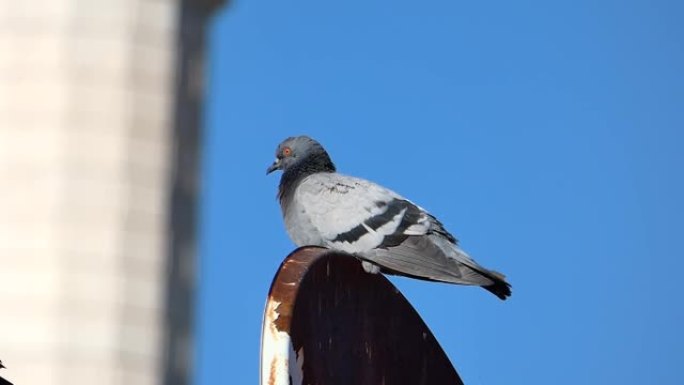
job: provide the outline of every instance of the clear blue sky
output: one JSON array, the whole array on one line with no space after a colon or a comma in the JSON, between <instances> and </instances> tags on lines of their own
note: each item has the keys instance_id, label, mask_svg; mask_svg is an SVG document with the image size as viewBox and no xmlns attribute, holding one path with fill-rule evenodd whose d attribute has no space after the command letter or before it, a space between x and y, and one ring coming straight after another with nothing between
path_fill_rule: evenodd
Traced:
<instances>
[{"instance_id":1,"label":"clear blue sky","mask_svg":"<svg viewBox=\"0 0 684 385\"><path fill-rule=\"evenodd\" d=\"M684 269L684 1L383 1L355 0L342 2L237 0L216 18L211 33L202 199L200 292L198 307L197 384L255 384L258 380L260 325L266 293L280 261L295 247L285 233L275 196L279 175L265 176L276 146L285 137L305 133L324 143L341 172L371 179L389 187L435 213L480 263L506 273L513 285L513 298L503 303L482 289L392 279L425 319L467 384L683 384L684 343L682 286Z\"/></svg>"}]
</instances>

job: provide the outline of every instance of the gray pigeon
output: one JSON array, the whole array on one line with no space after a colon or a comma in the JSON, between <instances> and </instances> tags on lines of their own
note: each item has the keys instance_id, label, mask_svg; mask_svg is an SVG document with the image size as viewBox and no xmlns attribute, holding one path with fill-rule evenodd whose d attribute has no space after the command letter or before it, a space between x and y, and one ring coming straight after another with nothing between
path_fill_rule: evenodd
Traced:
<instances>
[{"instance_id":1,"label":"gray pigeon","mask_svg":"<svg viewBox=\"0 0 684 385\"><path fill-rule=\"evenodd\" d=\"M287 232L297 246L314 245L350 253L361 260L364 270L370 273L380 272L426 280L456 284L481 286L503 300L511 295L511 287L502 274L482 267L458 247L458 240L448 232L436 218L420 207L392 191L367 180L339 174L325 149L316 141L306 136L286 138L276 149L276 160L267 170L267 174L277 170L283 170L278 194Z\"/></svg>"}]
</instances>

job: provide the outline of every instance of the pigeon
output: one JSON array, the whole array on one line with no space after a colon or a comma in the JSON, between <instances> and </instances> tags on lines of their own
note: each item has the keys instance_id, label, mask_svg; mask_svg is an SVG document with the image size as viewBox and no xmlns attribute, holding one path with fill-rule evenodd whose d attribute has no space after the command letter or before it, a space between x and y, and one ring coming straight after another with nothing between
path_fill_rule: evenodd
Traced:
<instances>
[{"instance_id":1,"label":"pigeon","mask_svg":"<svg viewBox=\"0 0 684 385\"><path fill-rule=\"evenodd\" d=\"M315 140L307 136L288 137L277 146L275 162L267 170L267 175L279 169L282 173L277 195L288 234L297 246L319 246L351 254L360 260L365 271L369 273L382 273L453 284L481 286L503 300L511 295L511 287L503 274L482 267L460 248L458 240L448 232L437 218L413 202L386 188L367 180L337 173L336 168L326 150Z\"/></svg>"}]
</instances>

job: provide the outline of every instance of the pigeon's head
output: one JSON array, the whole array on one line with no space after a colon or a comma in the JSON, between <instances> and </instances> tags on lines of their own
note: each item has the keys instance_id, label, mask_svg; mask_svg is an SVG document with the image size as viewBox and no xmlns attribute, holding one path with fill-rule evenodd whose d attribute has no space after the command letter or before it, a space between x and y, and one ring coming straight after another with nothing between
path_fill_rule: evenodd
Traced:
<instances>
[{"instance_id":1,"label":"pigeon's head","mask_svg":"<svg viewBox=\"0 0 684 385\"><path fill-rule=\"evenodd\" d=\"M267 170L267 175L276 170L282 170L284 173L297 168L303 171L312 172L330 172L336 170L329 156L323 147L315 140L307 136L297 136L295 137L289 137L279 144L275 154L276 158L274 162Z\"/></svg>"}]
</instances>

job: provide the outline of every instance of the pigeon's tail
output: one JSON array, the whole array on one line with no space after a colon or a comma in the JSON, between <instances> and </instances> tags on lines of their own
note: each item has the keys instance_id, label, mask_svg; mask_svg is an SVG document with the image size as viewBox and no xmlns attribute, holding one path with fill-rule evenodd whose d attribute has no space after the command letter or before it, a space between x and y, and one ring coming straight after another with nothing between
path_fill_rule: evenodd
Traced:
<instances>
[{"instance_id":1,"label":"pigeon's tail","mask_svg":"<svg viewBox=\"0 0 684 385\"><path fill-rule=\"evenodd\" d=\"M494 271L486 270L485 272L481 272L494 283L487 285L481 286L486 290L497 296L499 299L504 300L511 296L511 285L505 281L505 277L504 275Z\"/></svg>"},{"instance_id":2,"label":"pigeon's tail","mask_svg":"<svg viewBox=\"0 0 684 385\"><path fill-rule=\"evenodd\" d=\"M457 246L447 240L440 237L416 236L409 236L401 244L392 247L375 249L370 253L364 253L360 257L381 267L382 272L390 274L407 276L420 279L463 285L481 286L503 300L511 295L511 287L505 280L505 276L495 271L489 270L479 265Z\"/></svg>"},{"instance_id":3,"label":"pigeon's tail","mask_svg":"<svg viewBox=\"0 0 684 385\"><path fill-rule=\"evenodd\" d=\"M505 300L512 295L511 286L505 279L505 275L493 270L486 269L478 264L466 253L456 245L452 245L449 249L451 258L458 262L461 269L461 275L468 280L470 284L477 285L492 293L500 299Z\"/></svg>"}]
</instances>

